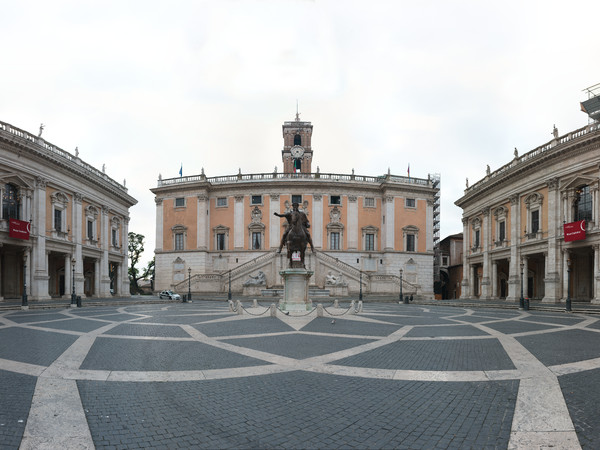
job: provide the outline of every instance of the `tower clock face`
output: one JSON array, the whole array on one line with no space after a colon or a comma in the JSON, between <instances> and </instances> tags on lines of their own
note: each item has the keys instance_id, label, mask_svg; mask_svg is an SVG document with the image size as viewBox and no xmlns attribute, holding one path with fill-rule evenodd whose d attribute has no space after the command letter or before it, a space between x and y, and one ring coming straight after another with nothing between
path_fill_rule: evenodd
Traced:
<instances>
[{"instance_id":1,"label":"tower clock face","mask_svg":"<svg viewBox=\"0 0 600 450\"><path fill-rule=\"evenodd\" d=\"M296 145L291 148L291 153L292 157L296 158L300 158L303 156L304 152L304 148L298 145Z\"/></svg>"}]
</instances>

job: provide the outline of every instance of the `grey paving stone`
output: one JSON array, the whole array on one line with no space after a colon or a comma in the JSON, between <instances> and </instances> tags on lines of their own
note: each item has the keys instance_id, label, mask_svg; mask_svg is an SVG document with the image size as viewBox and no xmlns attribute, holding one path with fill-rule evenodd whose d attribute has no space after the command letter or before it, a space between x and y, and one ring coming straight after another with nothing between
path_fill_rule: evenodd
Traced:
<instances>
[{"instance_id":1,"label":"grey paving stone","mask_svg":"<svg viewBox=\"0 0 600 450\"><path fill-rule=\"evenodd\" d=\"M374 319L392 323L402 326L407 325L425 325L448 324L455 324L456 322L442 318L434 316L428 317L429 316L419 317L404 316L396 315L388 315L386 316L370 314L365 312L362 316Z\"/></svg>"},{"instance_id":2,"label":"grey paving stone","mask_svg":"<svg viewBox=\"0 0 600 450\"><path fill-rule=\"evenodd\" d=\"M559 332L517 337L517 340L523 345L537 358L546 365L556 365L600 357L600 333L584 330L568 330Z\"/></svg>"},{"instance_id":3,"label":"grey paving stone","mask_svg":"<svg viewBox=\"0 0 600 450\"><path fill-rule=\"evenodd\" d=\"M446 341L400 341L369 351L333 362L333 364L359 367L402 370L432 370L455 371L492 370L510 370L515 368L502 346L496 339L468 340L457 339Z\"/></svg>"},{"instance_id":4,"label":"grey paving stone","mask_svg":"<svg viewBox=\"0 0 600 450\"><path fill-rule=\"evenodd\" d=\"M455 325L453 326L424 326L416 327L409 331L406 336L409 337L431 337L454 336L489 336L489 334L470 325Z\"/></svg>"},{"instance_id":5,"label":"grey paving stone","mask_svg":"<svg viewBox=\"0 0 600 450\"><path fill-rule=\"evenodd\" d=\"M155 314L148 318L141 319L136 323L148 323L171 324L177 324L188 325L200 323L227 317L231 317L231 313L227 314L216 315L198 314L187 315L165 314Z\"/></svg>"},{"instance_id":6,"label":"grey paving stone","mask_svg":"<svg viewBox=\"0 0 600 450\"><path fill-rule=\"evenodd\" d=\"M53 320L65 319L67 316L61 313L55 312L35 313L37 312L29 313L20 313L7 314L6 318L16 323L22 324L26 324L38 322L43 322Z\"/></svg>"},{"instance_id":7,"label":"grey paving stone","mask_svg":"<svg viewBox=\"0 0 600 450\"><path fill-rule=\"evenodd\" d=\"M25 429L33 395L35 389L36 377L20 374L8 372L0 370L0 448L13 449L18 449Z\"/></svg>"},{"instance_id":8,"label":"grey paving stone","mask_svg":"<svg viewBox=\"0 0 600 450\"><path fill-rule=\"evenodd\" d=\"M47 331L34 330L17 327L0 329L0 358L18 361L33 364L48 366L70 346L77 338L76 336Z\"/></svg>"},{"instance_id":9,"label":"grey paving stone","mask_svg":"<svg viewBox=\"0 0 600 450\"><path fill-rule=\"evenodd\" d=\"M270 317L263 317L250 320L244 320L232 322L206 323L193 326L198 330L208 336L213 337L232 336L267 333L278 333L295 331L294 329L277 318Z\"/></svg>"},{"instance_id":10,"label":"grey paving stone","mask_svg":"<svg viewBox=\"0 0 600 450\"><path fill-rule=\"evenodd\" d=\"M559 381L579 442L583 449L596 449L600 440L600 382L600 369L597 369L578 373L566 375L559 377Z\"/></svg>"},{"instance_id":11,"label":"grey paving stone","mask_svg":"<svg viewBox=\"0 0 600 450\"><path fill-rule=\"evenodd\" d=\"M102 322L98 321L75 318L67 318L67 319L49 322L39 323L35 326L60 330L65 330L86 333L97 329L106 326L106 322Z\"/></svg>"},{"instance_id":12,"label":"grey paving stone","mask_svg":"<svg viewBox=\"0 0 600 450\"><path fill-rule=\"evenodd\" d=\"M538 312L531 312L532 315L524 319L524 320L532 322L539 322L571 326L581 322L585 320L585 318L577 316L561 314L542 314Z\"/></svg>"},{"instance_id":13,"label":"grey paving stone","mask_svg":"<svg viewBox=\"0 0 600 450\"><path fill-rule=\"evenodd\" d=\"M245 338L226 340L225 341L241 347L245 347L278 355L299 359L303 359L330 353L358 346L373 341L369 339L360 339L340 337L317 336L298 333L284 335L249 338Z\"/></svg>"},{"instance_id":14,"label":"grey paving stone","mask_svg":"<svg viewBox=\"0 0 600 450\"><path fill-rule=\"evenodd\" d=\"M154 337L175 337L188 338L191 336L179 326L171 325L153 325L134 323L128 323L119 325L107 331L105 335L139 336Z\"/></svg>"},{"instance_id":15,"label":"grey paving stone","mask_svg":"<svg viewBox=\"0 0 600 450\"><path fill-rule=\"evenodd\" d=\"M304 332L314 332L336 334L341 334L365 336L386 336L400 329L401 325L390 325L355 321L337 317L333 318L321 317L313 320L300 330ZM335 320L334 324L331 320Z\"/></svg>"},{"instance_id":16,"label":"grey paving stone","mask_svg":"<svg viewBox=\"0 0 600 450\"><path fill-rule=\"evenodd\" d=\"M197 370L220 369L232 367L246 367L266 364L265 362L197 342L186 341L182 342L146 340L125 339L98 337L81 366L82 369L101 370L122 370L145 371L170 370Z\"/></svg>"},{"instance_id":17,"label":"grey paving stone","mask_svg":"<svg viewBox=\"0 0 600 450\"><path fill-rule=\"evenodd\" d=\"M106 383L78 380L78 386L94 442L115 445L117 425L125 425L125 432L134 436L138 433L169 447L180 441L178 435L202 448L331 448L325 444L334 442L336 448L407 448L404 442L411 435L405 431L408 425L420 424L422 432L413 442L440 449L446 442L453 423L461 436L452 436L458 446L475 441L482 429L487 431L486 443L507 448L518 383L514 381L479 383L441 383L403 382L332 376L302 372L293 372L236 380L213 380L198 382L164 383ZM440 410L448 412L448 420L438 424L431 423L430 416ZM479 407L476 420L465 420L475 405ZM381 431L377 435L361 433L361 429ZM148 426L142 428L134 418L143 418Z\"/></svg>"},{"instance_id":18,"label":"grey paving stone","mask_svg":"<svg viewBox=\"0 0 600 450\"><path fill-rule=\"evenodd\" d=\"M558 328L558 326L549 325L533 323L528 322L520 320L513 320L511 321L487 323L486 322L485 326L491 328L504 334L515 334L543 330L548 330Z\"/></svg>"}]
</instances>

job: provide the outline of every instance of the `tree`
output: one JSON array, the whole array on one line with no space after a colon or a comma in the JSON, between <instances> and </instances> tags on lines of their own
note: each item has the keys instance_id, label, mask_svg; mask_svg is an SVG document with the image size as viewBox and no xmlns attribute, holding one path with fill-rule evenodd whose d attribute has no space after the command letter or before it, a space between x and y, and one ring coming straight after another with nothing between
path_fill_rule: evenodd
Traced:
<instances>
[{"instance_id":1,"label":"tree","mask_svg":"<svg viewBox=\"0 0 600 450\"><path fill-rule=\"evenodd\" d=\"M141 293L138 283L139 280L144 278L144 273L140 274L140 270L136 267L144 251L144 235L132 232L128 232L128 255L130 263L129 265L128 272L130 283L130 294L137 294ZM147 277L147 269L144 271Z\"/></svg>"}]
</instances>

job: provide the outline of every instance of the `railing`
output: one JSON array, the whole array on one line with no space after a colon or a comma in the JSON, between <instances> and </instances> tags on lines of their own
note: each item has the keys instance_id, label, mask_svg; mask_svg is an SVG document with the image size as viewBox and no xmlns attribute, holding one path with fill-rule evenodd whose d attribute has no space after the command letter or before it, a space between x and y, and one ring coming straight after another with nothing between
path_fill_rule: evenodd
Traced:
<instances>
[{"instance_id":1,"label":"railing","mask_svg":"<svg viewBox=\"0 0 600 450\"><path fill-rule=\"evenodd\" d=\"M519 157L515 157L512 161L506 164L477 182L465 189L465 194L474 191L495 178L501 176L513 168L523 163L533 159L553 149L558 145L567 143L586 135L600 130L600 123L593 123L565 135L561 137L555 138L547 143L532 150L524 154Z\"/></svg>"},{"instance_id":2,"label":"railing","mask_svg":"<svg viewBox=\"0 0 600 450\"><path fill-rule=\"evenodd\" d=\"M127 188L111 178L103 172L86 163L79 158L62 149L47 142L42 138L29 133L4 122L0 122L0 134L5 133L23 139L27 142L29 148L40 151L39 149L47 154L51 154L68 161L82 168L86 171L102 179L114 187L122 191L127 192Z\"/></svg>"},{"instance_id":3,"label":"railing","mask_svg":"<svg viewBox=\"0 0 600 450\"><path fill-rule=\"evenodd\" d=\"M418 185L432 187L432 180L426 179L393 175L371 176L348 174L324 173L281 173L273 172L268 173L242 174L212 177L207 177L204 175L196 175L158 180L158 187L189 183L204 182L211 184L239 183L261 181L274 181L281 180L285 181L296 180L319 180L348 182L367 183L392 183Z\"/></svg>"}]
</instances>

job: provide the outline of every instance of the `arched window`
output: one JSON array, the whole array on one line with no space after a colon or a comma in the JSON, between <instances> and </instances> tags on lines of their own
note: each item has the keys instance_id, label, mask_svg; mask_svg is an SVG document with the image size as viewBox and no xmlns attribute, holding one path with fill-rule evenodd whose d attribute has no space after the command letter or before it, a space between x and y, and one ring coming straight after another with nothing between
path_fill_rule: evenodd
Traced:
<instances>
[{"instance_id":1,"label":"arched window","mask_svg":"<svg viewBox=\"0 0 600 450\"><path fill-rule=\"evenodd\" d=\"M9 219L19 219L19 207L18 188L11 184L6 184L3 192L2 199L2 219L8 220Z\"/></svg>"},{"instance_id":2,"label":"arched window","mask_svg":"<svg viewBox=\"0 0 600 450\"><path fill-rule=\"evenodd\" d=\"M590 192L589 186L585 185L576 189L575 194L574 211L575 221L585 220L592 221L592 196Z\"/></svg>"},{"instance_id":3,"label":"arched window","mask_svg":"<svg viewBox=\"0 0 600 450\"><path fill-rule=\"evenodd\" d=\"M294 145L302 145L301 138L302 137L298 134L297 133L294 137Z\"/></svg>"}]
</instances>

